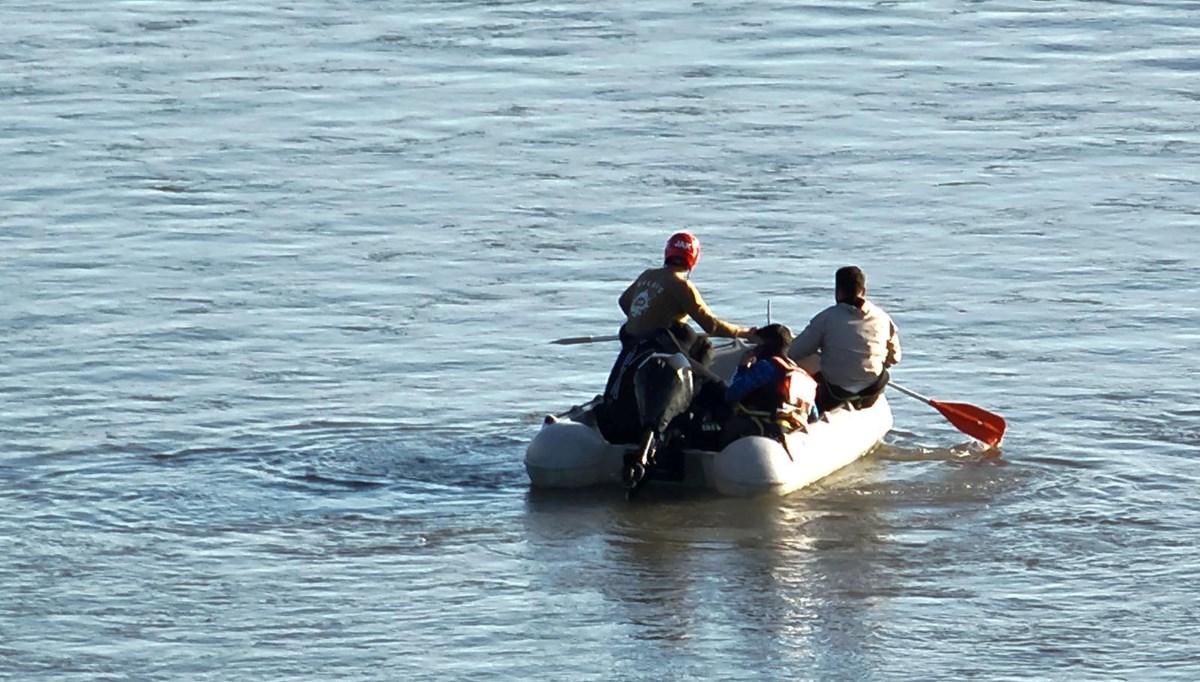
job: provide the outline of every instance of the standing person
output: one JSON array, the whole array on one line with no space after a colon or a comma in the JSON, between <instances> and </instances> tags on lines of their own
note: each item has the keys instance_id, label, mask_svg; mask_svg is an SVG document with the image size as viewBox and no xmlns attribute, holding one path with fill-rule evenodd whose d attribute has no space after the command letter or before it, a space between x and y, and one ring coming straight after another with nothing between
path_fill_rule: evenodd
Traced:
<instances>
[{"instance_id":1,"label":"standing person","mask_svg":"<svg viewBox=\"0 0 1200 682\"><path fill-rule=\"evenodd\" d=\"M866 299L866 277L862 270L854 266L845 266L835 272L835 304L817 314L791 344L787 355L796 362L817 352L820 356L820 371L815 375L818 384L816 400L818 409L825 412L845 402L863 408L873 405L889 381L887 368L901 362L901 349L897 325L886 312Z\"/></svg>"},{"instance_id":2,"label":"standing person","mask_svg":"<svg viewBox=\"0 0 1200 682\"><path fill-rule=\"evenodd\" d=\"M694 331L687 322L690 317L710 336L733 338L749 338L754 330L718 319L706 305L698 289L690 279L690 273L697 263L700 255L700 242L692 233L684 231L674 234L667 240L662 267L644 270L623 292L617 302L627 318L619 332L622 348L606 385L606 394L611 394L625 360L638 345L656 338L663 339L660 329L669 332L668 340L673 340L678 349L705 369L711 360L711 342Z\"/></svg>"},{"instance_id":3,"label":"standing person","mask_svg":"<svg viewBox=\"0 0 1200 682\"><path fill-rule=\"evenodd\" d=\"M704 302L700 292L690 278L690 273L697 263L700 255L700 243L697 237L684 230L671 236L665 246L663 267L647 269L620 295L618 302L627 319L621 330L622 340L646 337L659 329L668 329L682 344L686 344L685 351L691 350L697 342L697 336L687 324L688 317L692 319L710 336L733 338L747 338L753 329L737 326L717 318Z\"/></svg>"},{"instance_id":4,"label":"standing person","mask_svg":"<svg viewBox=\"0 0 1200 682\"><path fill-rule=\"evenodd\" d=\"M707 337L698 335L687 322L691 318L710 336L748 339L754 330L726 322L715 316L704 302L690 275L700 256L700 241L692 234L685 231L673 234L667 241L662 267L646 269L619 295L618 304L627 317L619 332L622 348L610 372L604 395L604 403L597 412L603 434L627 432L626 424L636 416L636 401L631 390L634 371L639 361L652 352L682 352L691 360L695 372L713 384L716 377L706 371L713 350Z\"/></svg>"}]
</instances>

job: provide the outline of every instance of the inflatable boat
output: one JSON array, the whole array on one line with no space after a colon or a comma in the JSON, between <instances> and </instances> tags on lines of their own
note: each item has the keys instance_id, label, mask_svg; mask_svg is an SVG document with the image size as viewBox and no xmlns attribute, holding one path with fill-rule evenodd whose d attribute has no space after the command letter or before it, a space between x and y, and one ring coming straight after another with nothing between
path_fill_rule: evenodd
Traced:
<instances>
[{"instance_id":1,"label":"inflatable boat","mask_svg":"<svg viewBox=\"0 0 1200 682\"><path fill-rule=\"evenodd\" d=\"M845 405L822 414L818 420L776 439L762 436L746 436L731 442L720 450L686 449L672 453L671 475L659 478L674 484L714 490L724 495L743 497L786 495L810 485L851 464L877 447L893 426L893 416L885 395L881 395L871 407L858 410ZM525 466L533 488L573 488L601 485L621 486L628 455L640 447L635 444L609 444L597 428L594 410L600 401L600 397L555 416L548 416L526 449ZM746 346L737 342L715 349L711 370L726 381L730 378Z\"/></svg>"}]
</instances>

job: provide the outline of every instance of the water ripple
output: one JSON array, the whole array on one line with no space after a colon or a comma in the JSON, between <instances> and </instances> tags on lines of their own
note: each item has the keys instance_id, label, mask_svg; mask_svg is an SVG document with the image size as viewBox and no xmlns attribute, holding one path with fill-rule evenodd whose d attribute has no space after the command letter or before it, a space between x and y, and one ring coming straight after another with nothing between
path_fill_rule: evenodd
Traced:
<instances>
[{"instance_id":1,"label":"water ripple","mask_svg":"<svg viewBox=\"0 0 1200 682\"><path fill-rule=\"evenodd\" d=\"M1191 679L1194 675L1196 502L1196 341L1194 218L1197 214L1196 3L685 3L407 2L403 7L315 0L247 6L176 1L90 5L14 1L0 8L0 140L10 181L0 190L9 217L0 232L1 442L0 676L93 679L211 677L217 669L241 679L611 678L910 679L916 656L926 678ZM798 327L828 302L831 271L853 260L870 273L871 296L897 316L907 352L896 379L943 400L971 402L1004 415L1011 426L999 454L980 451L928 405L894 400L897 426L879 452L809 491L778 502L659 491L630 506L617 491L530 492L520 458L542 415L592 398L604 381L615 345L550 346L551 338L616 332L620 288L661 254L662 236L683 227L701 234L706 256L692 276L717 314L747 325L772 317Z\"/></svg>"}]
</instances>

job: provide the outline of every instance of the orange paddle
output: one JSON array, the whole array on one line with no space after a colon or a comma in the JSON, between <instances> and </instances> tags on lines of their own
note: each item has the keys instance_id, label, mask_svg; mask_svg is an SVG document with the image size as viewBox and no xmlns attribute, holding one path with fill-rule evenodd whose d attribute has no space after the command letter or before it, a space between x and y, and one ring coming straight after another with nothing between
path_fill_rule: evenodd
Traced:
<instances>
[{"instance_id":1,"label":"orange paddle","mask_svg":"<svg viewBox=\"0 0 1200 682\"><path fill-rule=\"evenodd\" d=\"M939 401L928 398L890 381L888 385L935 408L957 428L964 433L990 447L995 447L1000 444L1006 429L1006 421L1000 416L971 404Z\"/></svg>"}]
</instances>

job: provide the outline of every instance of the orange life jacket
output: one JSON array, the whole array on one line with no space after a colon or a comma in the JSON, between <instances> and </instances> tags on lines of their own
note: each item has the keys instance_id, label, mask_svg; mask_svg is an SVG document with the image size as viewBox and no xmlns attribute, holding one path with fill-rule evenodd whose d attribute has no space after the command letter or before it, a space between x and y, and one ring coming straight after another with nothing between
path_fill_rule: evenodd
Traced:
<instances>
[{"instance_id":1,"label":"orange life jacket","mask_svg":"<svg viewBox=\"0 0 1200 682\"><path fill-rule=\"evenodd\" d=\"M796 430L807 431L809 414L814 403L817 385L812 376L785 356L773 356L768 359L784 372L775 383L755 389L734 407L734 413L755 426L759 435L776 439L781 443L788 457L792 459L786 435ZM739 431L740 435L755 435L750 432Z\"/></svg>"},{"instance_id":2,"label":"orange life jacket","mask_svg":"<svg viewBox=\"0 0 1200 682\"><path fill-rule=\"evenodd\" d=\"M807 412L815 402L817 384L814 378L805 370L785 356L773 356L769 359L783 371L783 376L776 386L777 395L782 407Z\"/></svg>"},{"instance_id":3,"label":"orange life jacket","mask_svg":"<svg viewBox=\"0 0 1200 682\"><path fill-rule=\"evenodd\" d=\"M744 398L736 408L736 411L753 419L761 425L771 422L776 424L786 432L807 426L810 409L815 402L817 385L812 376L785 356L773 356L768 359L783 371L781 378L773 384L756 389Z\"/></svg>"}]
</instances>

